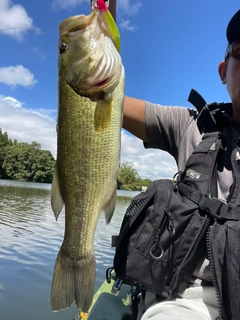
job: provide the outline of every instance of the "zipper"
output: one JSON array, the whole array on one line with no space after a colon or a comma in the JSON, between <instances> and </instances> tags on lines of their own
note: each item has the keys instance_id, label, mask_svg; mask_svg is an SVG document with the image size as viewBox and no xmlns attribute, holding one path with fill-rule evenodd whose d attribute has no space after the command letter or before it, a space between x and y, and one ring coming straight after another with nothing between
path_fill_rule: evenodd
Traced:
<instances>
[{"instance_id":1,"label":"zipper","mask_svg":"<svg viewBox=\"0 0 240 320\"><path fill-rule=\"evenodd\" d=\"M168 291L169 295L172 295L172 293L176 287L178 283L180 274L182 270L194 257L197 252L198 247L203 237L206 233L207 230L210 225L210 219L207 215L199 235L196 241L194 246L191 251L189 256L184 259L180 265L177 270L174 278L174 282L170 286Z\"/></svg>"},{"instance_id":2,"label":"zipper","mask_svg":"<svg viewBox=\"0 0 240 320\"><path fill-rule=\"evenodd\" d=\"M221 320L223 319L223 315L222 311L221 302L219 291L217 287L216 276L213 264L213 260L211 248L210 242L210 238L211 228L209 228L208 232L207 230L206 238L207 250L210 266L210 267L212 274L213 285L214 287L217 300L218 305L219 317L216 319Z\"/></svg>"},{"instance_id":3,"label":"zipper","mask_svg":"<svg viewBox=\"0 0 240 320\"><path fill-rule=\"evenodd\" d=\"M165 215L165 211L164 209L164 214L162 218L161 218L157 228L157 230L154 235L154 241L152 245L152 237L145 251L147 254L149 253L151 257L155 260L160 260L162 257L164 253L162 246L159 247L158 244L160 242L163 231L164 228L167 220L167 216ZM161 251L160 255L157 256L152 252L156 249L160 249Z\"/></svg>"},{"instance_id":4,"label":"zipper","mask_svg":"<svg viewBox=\"0 0 240 320\"><path fill-rule=\"evenodd\" d=\"M175 232L172 215L169 210L168 208L171 201L172 195L169 191L166 206L161 217L155 232L154 234L149 241L144 252L147 254L149 253L153 259L157 260L161 259L164 253L162 246L158 247L158 243L160 242L165 226L168 217L171 218L172 221L171 226L173 229L175 235ZM157 256L154 256L156 255L152 252L157 248L161 250L161 254ZM171 234L170 231L169 232L172 237L173 231ZM154 239L153 245L152 243L153 237ZM170 230L170 226L167 229Z\"/></svg>"},{"instance_id":5,"label":"zipper","mask_svg":"<svg viewBox=\"0 0 240 320\"><path fill-rule=\"evenodd\" d=\"M174 236L176 232L174 224L174 222L172 214L169 210L166 209L165 212L168 216L169 220L168 218L168 230L171 237L173 237Z\"/></svg>"},{"instance_id":6,"label":"zipper","mask_svg":"<svg viewBox=\"0 0 240 320\"><path fill-rule=\"evenodd\" d=\"M162 257L164 253L163 247L158 245L160 241L165 228L166 223L168 222L167 228L170 236L173 237L175 234L175 229L174 224L173 217L171 213L168 208L167 206L164 211L163 217L161 218L159 224L158 222L157 230L154 235L155 236L151 238L147 247L146 248L145 253L150 253L151 257L156 260L160 260ZM157 256L156 256L153 251L156 249L160 249L161 250L161 254ZM154 237L154 241L152 245L152 240Z\"/></svg>"}]
</instances>

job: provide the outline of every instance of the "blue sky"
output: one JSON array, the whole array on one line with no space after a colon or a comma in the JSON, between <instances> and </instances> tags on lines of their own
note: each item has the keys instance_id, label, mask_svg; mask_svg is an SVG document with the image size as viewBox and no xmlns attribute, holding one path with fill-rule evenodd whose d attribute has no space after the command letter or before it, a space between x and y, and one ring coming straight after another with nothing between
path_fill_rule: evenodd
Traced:
<instances>
[{"instance_id":1,"label":"blue sky","mask_svg":"<svg viewBox=\"0 0 240 320\"><path fill-rule=\"evenodd\" d=\"M126 94L138 98L165 105L177 105L190 107L187 98L192 87L198 90L208 102L228 102L229 98L226 89L221 83L218 74L218 64L223 58L227 42L225 36L227 23L234 13L240 9L239 1L207 0L196 1L188 0L117 0L117 22L121 36L121 54L126 73ZM36 141L42 144L42 149L50 149L55 157L56 155L57 74L57 58L58 26L62 20L72 15L81 14L89 14L90 9L89 0L33 0L0 0L0 39L1 43L0 60L0 126L3 130L8 132L10 138L26 142ZM142 178L156 179L166 177L171 177L176 170L174 160L165 153L157 150L144 150L141 141L123 131L121 161L133 163Z\"/></svg>"}]
</instances>

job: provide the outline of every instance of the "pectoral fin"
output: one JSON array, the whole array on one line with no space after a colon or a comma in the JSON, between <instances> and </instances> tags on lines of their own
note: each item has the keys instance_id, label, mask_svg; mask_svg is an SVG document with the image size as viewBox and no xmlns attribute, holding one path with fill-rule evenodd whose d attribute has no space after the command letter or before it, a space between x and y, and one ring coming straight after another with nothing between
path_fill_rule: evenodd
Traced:
<instances>
[{"instance_id":1,"label":"pectoral fin","mask_svg":"<svg viewBox=\"0 0 240 320\"><path fill-rule=\"evenodd\" d=\"M107 128L109 124L111 119L112 107L112 98L106 98L102 100L98 100L95 110L94 119L94 124L95 130L99 132L103 131Z\"/></svg>"},{"instance_id":2,"label":"pectoral fin","mask_svg":"<svg viewBox=\"0 0 240 320\"><path fill-rule=\"evenodd\" d=\"M56 219L57 220L60 213L63 207L64 203L64 202L60 193L59 185L58 181L58 177L57 164L55 167L52 184L51 195L51 203L52 209Z\"/></svg>"}]
</instances>

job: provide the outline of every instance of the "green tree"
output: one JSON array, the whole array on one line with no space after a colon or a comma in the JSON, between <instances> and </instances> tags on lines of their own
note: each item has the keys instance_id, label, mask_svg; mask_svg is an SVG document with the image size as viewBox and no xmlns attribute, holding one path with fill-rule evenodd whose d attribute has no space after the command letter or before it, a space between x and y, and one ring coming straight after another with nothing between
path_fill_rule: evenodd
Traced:
<instances>
[{"instance_id":1,"label":"green tree","mask_svg":"<svg viewBox=\"0 0 240 320\"><path fill-rule=\"evenodd\" d=\"M128 162L126 162L121 164L118 174L118 189L127 190L138 190L139 188L139 179L140 179L139 175L137 171L134 167L134 165Z\"/></svg>"},{"instance_id":2,"label":"green tree","mask_svg":"<svg viewBox=\"0 0 240 320\"><path fill-rule=\"evenodd\" d=\"M153 182L149 179L141 179L137 171L134 167L134 165L128 162L124 162L126 163L122 163L119 169L117 181L117 185L118 189L125 190L136 190L141 191L143 185L147 187Z\"/></svg>"},{"instance_id":3,"label":"green tree","mask_svg":"<svg viewBox=\"0 0 240 320\"><path fill-rule=\"evenodd\" d=\"M0 127L0 178L5 179L3 178L7 178L6 174L3 168L2 167L4 160L4 159L6 155L6 149L7 147L12 145L12 142L9 138L8 140L8 136L7 132L2 133L2 129Z\"/></svg>"},{"instance_id":4,"label":"green tree","mask_svg":"<svg viewBox=\"0 0 240 320\"><path fill-rule=\"evenodd\" d=\"M32 181L39 182L44 182L51 183L52 181L54 170L55 165L55 161L50 151L46 150L38 150L40 151L36 153L35 157L35 161L32 166Z\"/></svg>"},{"instance_id":5,"label":"green tree","mask_svg":"<svg viewBox=\"0 0 240 320\"><path fill-rule=\"evenodd\" d=\"M9 178L23 181L46 182L50 183L52 180L54 169L55 161L50 151L41 150L41 145L35 141L30 144L23 142L17 144L14 140L14 144L6 149L7 150L2 167Z\"/></svg>"},{"instance_id":6,"label":"green tree","mask_svg":"<svg viewBox=\"0 0 240 320\"><path fill-rule=\"evenodd\" d=\"M144 186L148 187L152 182L152 180L148 179L141 179L142 186Z\"/></svg>"}]
</instances>

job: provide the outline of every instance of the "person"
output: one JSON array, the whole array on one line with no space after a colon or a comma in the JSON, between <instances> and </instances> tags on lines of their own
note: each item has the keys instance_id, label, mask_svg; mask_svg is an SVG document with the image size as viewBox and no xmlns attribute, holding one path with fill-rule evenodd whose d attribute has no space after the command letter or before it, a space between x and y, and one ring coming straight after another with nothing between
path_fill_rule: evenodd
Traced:
<instances>
[{"instance_id":1,"label":"person","mask_svg":"<svg viewBox=\"0 0 240 320\"><path fill-rule=\"evenodd\" d=\"M178 107L162 106L138 99L125 96L124 107L123 128L142 140L144 144L145 148L157 148L168 152L175 158L179 171L183 170L187 160L202 139L202 132L199 131L197 124L197 111L193 109ZM218 163L218 197L230 204L233 202L232 196L235 188L231 165L231 153L236 146L236 142L240 136L240 9L231 19L227 27L226 34L228 43L224 60L220 62L218 69L220 78L223 84L226 85L232 104L232 110L222 128L223 134L226 138L226 151L222 153ZM141 320L152 319L150 320L165 319L191 319L200 320L217 319L219 316L219 310L214 288L207 254L201 257L193 275L191 284L178 298L173 301L167 301L155 303L151 307L151 295L145 300L148 307Z\"/></svg>"}]
</instances>

